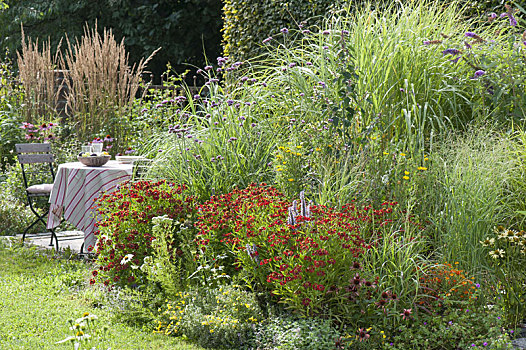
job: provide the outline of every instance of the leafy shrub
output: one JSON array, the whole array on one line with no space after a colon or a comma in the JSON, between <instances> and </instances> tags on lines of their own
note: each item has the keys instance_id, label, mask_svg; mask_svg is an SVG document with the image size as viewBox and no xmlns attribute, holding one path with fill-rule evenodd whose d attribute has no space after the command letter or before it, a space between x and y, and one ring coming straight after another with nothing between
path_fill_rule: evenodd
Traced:
<instances>
[{"instance_id":1,"label":"leafy shrub","mask_svg":"<svg viewBox=\"0 0 526 350\"><path fill-rule=\"evenodd\" d=\"M397 298L396 293L376 288L378 280L373 272L363 268L362 264L370 249L387 233L398 230L403 216L394 202L385 202L379 210L368 206L361 208L351 203L339 208L307 205L302 193L300 203L293 202L292 206L272 187L253 185L244 190L237 190L225 195L213 197L199 208L200 214L196 226L199 230L199 243L203 252L212 256L220 252L227 252L235 258L235 263L247 275L249 283L269 291L290 308L306 315L321 315L334 317L343 323L358 323L363 324L388 311ZM408 225L405 229L415 229Z\"/></svg>"},{"instance_id":2,"label":"leafy shrub","mask_svg":"<svg viewBox=\"0 0 526 350\"><path fill-rule=\"evenodd\" d=\"M11 61L8 59L0 61L0 138L2 141L0 144L0 166L8 163L12 163L14 159L14 145L22 140L22 134L20 128L21 117L19 113L19 109L23 99L21 87L15 81L15 77Z\"/></svg>"},{"instance_id":3,"label":"leafy shrub","mask_svg":"<svg viewBox=\"0 0 526 350\"><path fill-rule=\"evenodd\" d=\"M257 348L263 350L272 350L276 349L287 350L317 350L334 349L336 343L340 336L339 331L333 326L329 320L313 318L297 318L289 316L273 316L264 323L258 325L255 335Z\"/></svg>"},{"instance_id":4,"label":"leafy shrub","mask_svg":"<svg viewBox=\"0 0 526 350\"><path fill-rule=\"evenodd\" d=\"M154 239L151 243L152 247L153 255L145 257L141 270L147 273L149 280L159 283L164 292L169 296L174 295L178 291L184 290L188 283L188 278L195 269L195 256L196 252L194 231L190 228L186 226L184 222L179 222L165 216L152 218L152 235Z\"/></svg>"},{"instance_id":5,"label":"leafy shrub","mask_svg":"<svg viewBox=\"0 0 526 350\"><path fill-rule=\"evenodd\" d=\"M253 347L255 326L263 320L263 314L257 303L253 294L244 291L237 286L224 286L216 289L203 288L198 290L190 290L186 292L180 292L175 300L169 302L162 307L163 311L158 322L157 332L179 336L183 336L207 348L232 349L247 349Z\"/></svg>"},{"instance_id":6,"label":"leafy shrub","mask_svg":"<svg viewBox=\"0 0 526 350\"><path fill-rule=\"evenodd\" d=\"M142 181L133 183L129 182L122 185L112 193L103 195L95 202L100 218L96 225L98 229L94 234L99 238L94 248L97 253L97 269L93 271L92 285L97 280L103 282L107 286L111 284L120 285L144 285L147 281L144 274L139 267L143 264L144 258L153 254L152 242L155 238L152 229L153 225L152 217L165 215L174 220L183 222L192 217L194 206L194 198L183 194L186 186L179 186L162 180L157 182ZM175 236L174 239L166 242L169 246L169 252L177 252L177 240Z\"/></svg>"},{"instance_id":7,"label":"leafy shrub","mask_svg":"<svg viewBox=\"0 0 526 350\"><path fill-rule=\"evenodd\" d=\"M479 348L502 349L512 349L509 337L504 331L505 320L496 308L490 309L483 305L467 304L462 308L452 306L445 298L445 309L440 315L434 314L430 315L420 313L420 317L406 320L406 322L391 330L386 330L387 339L385 348L390 349L429 349L433 350L444 349L464 349Z\"/></svg>"}]
</instances>

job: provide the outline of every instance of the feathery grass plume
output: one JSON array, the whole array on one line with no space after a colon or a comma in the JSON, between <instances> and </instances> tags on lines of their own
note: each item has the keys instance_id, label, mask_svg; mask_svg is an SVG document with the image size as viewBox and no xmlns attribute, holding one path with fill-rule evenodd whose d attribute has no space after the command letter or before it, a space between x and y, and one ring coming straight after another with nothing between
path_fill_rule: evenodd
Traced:
<instances>
[{"instance_id":1,"label":"feathery grass plume","mask_svg":"<svg viewBox=\"0 0 526 350\"><path fill-rule=\"evenodd\" d=\"M67 99L67 108L73 122L77 124L77 132L79 140L89 140L94 133L104 132L112 135L115 139L115 146L120 149L127 144L128 131L127 124L123 119L127 110L132 104L138 90L142 74L148 62L158 50L154 51L149 57L130 67L128 62L129 56L124 45L124 38L119 44L115 39L111 29L104 29L102 35L98 32L97 24L90 30L86 25L83 37L79 40L72 42L66 36L67 49L65 55L61 59L62 66L69 68L65 75L65 82L68 88Z\"/></svg>"},{"instance_id":2,"label":"feathery grass plume","mask_svg":"<svg viewBox=\"0 0 526 350\"><path fill-rule=\"evenodd\" d=\"M19 70L19 76L25 92L23 112L25 121L37 124L54 120L56 113L56 107L59 96L59 89L55 89L55 82L59 60L58 54L60 47L60 42L55 55L52 55L51 50L50 40L44 41L40 51L38 38L34 43L30 38L26 38L24 33L23 26L21 26L22 45L21 52L17 52L17 59Z\"/></svg>"}]
</instances>

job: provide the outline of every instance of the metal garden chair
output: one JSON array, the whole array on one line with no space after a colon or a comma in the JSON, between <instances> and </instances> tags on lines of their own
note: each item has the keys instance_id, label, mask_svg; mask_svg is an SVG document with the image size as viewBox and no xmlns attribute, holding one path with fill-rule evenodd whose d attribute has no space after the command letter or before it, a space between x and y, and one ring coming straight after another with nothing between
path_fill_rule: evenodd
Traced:
<instances>
[{"instance_id":1,"label":"metal garden chair","mask_svg":"<svg viewBox=\"0 0 526 350\"><path fill-rule=\"evenodd\" d=\"M53 169L54 157L51 153L51 145L47 143L41 144L15 144L18 160L21 166L24 184L26 191L27 201L30 208L37 218L31 225L26 228L22 236L23 242L27 233L39 222L43 223L45 228L47 223L44 219L49 212L49 204L47 210L42 214L38 212L36 205L38 201L45 200L46 204L49 199L55 178L55 174ZM55 247L58 252L58 239L54 229L48 229L51 235L51 240L49 245L53 247L53 240L55 240Z\"/></svg>"}]
</instances>

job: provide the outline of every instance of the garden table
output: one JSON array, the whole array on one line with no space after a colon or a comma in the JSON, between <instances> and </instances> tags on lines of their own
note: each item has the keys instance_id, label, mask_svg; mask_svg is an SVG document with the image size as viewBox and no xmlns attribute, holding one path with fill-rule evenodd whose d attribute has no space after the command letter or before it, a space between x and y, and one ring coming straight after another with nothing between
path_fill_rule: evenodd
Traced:
<instances>
[{"instance_id":1,"label":"garden table","mask_svg":"<svg viewBox=\"0 0 526 350\"><path fill-rule=\"evenodd\" d=\"M96 210L93 208L94 200L104 192L108 192L116 189L118 185L124 181L131 179L132 171L132 164L121 164L116 161L110 161L102 167L92 167L86 166L78 162L66 163L59 165L49 201L50 205L50 211L47 223L47 228L53 228L59 225L62 217L84 233L84 247L89 249L90 246L94 246L96 241L94 234L97 217Z\"/></svg>"}]
</instances>

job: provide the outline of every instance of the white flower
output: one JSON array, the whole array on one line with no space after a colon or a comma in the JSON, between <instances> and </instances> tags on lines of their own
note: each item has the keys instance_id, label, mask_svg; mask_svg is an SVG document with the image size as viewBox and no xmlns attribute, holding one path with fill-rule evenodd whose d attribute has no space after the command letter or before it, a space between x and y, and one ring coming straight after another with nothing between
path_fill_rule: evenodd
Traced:
<instances>
[{"instance_id":1,"label":"white flower","mask_svg":"<svg viewBox=\"0 0 526 350\"><path fill-rule=\"evenodd\" d=\"M132 259L134 255L132 254L126 254L128 255L124 256L120 263L122 265L124 265L128 263Z\"/></svg>"},{"instance_id":2,"label":"white flower","mask_svg":"<svg viewBox=\"0 0 526 350\"><path fill-rule=\"evenodd\" d=\"M487 238L483 241L478 241L484 246L492 246L494 244L495 240L494 238Z\"/></svg>"},{"instance_id":3,"label":"white flower","mask_svg":"<svg viewBox=\"0 0 526 350\"><path fill-rule=\"evenodd\" d=\"M500 258L504 256L505 251L501 249L497 249L493 251L488 252L490 253L489 254L492 258L496 259Z\"/></svg>"},{"instance_id":4,"label":"white flower","mask_svg":"<svg viewBox=\"0 0 526 350\"><path fill-rule=\"evenodd\" d=\"M510 231L508 230L504 230L498 234L498 238L501 239L506 239L514 234Z\"/></svg>"},{"instance_id":5,"label":"white flower","mask_svg":"<svg viewBox=\"0 0 526 350\"><path fill-rule=\"evenodd\" d=\"M140 267L136 265L131 265L131 268L134 270L141 268Z\"/></svg>"}]
</instances>

